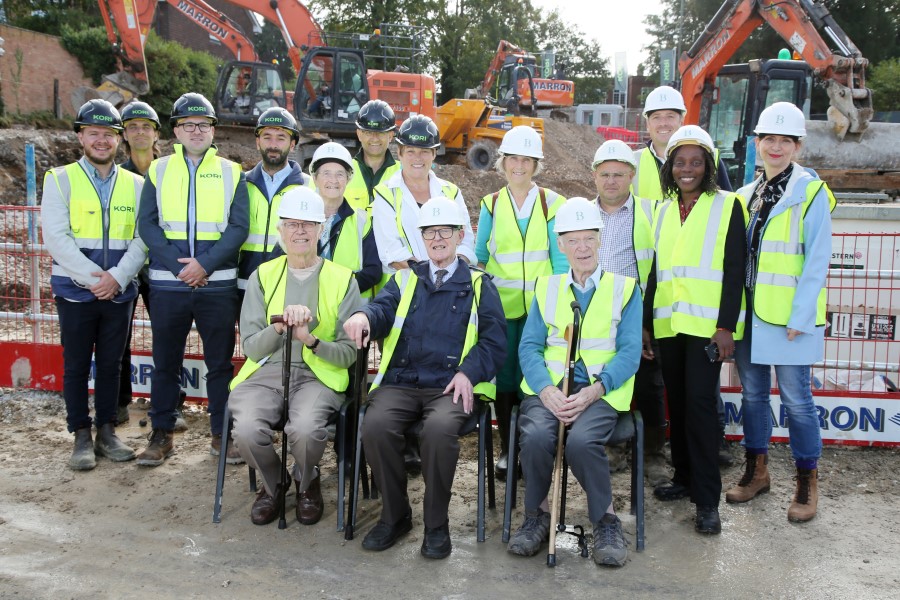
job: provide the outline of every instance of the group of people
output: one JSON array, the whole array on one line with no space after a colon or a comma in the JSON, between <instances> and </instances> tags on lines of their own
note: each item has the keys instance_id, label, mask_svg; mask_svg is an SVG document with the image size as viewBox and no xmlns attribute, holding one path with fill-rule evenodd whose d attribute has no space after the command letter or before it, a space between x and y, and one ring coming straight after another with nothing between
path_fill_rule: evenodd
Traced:
<instances>
[{"instance_id":1,"label":"group of people","mask_svg":"<svg viewBox=\"0 0 900 600\"><path fill-rule=\"evenodd\" d=\"M481 402L492 402L502 436L497 476L520 467L525 479L524 521L507 544L509 553L534 556L549 537L549 495L559 424L566 425L565 458L586 493L596 564L622 567L628 554L620 520L614 511L606 446L621 415L636 407L644 414L649 478L659 501L689 497L696 506L695 529L706 534L720 533L718 450L723 431L718 385L722 361L734 356L742 383L746 469L725 500L743 503L769 490L770 372L774 364L789 425L798 481L788 519L805 522L816 514L820 436L809 384L810 367L824 352L824 286L830 249L830 213L835 201L824 182L793 161L805 135L804 114L791 104L777 103L763 111L755 132L763 168L756 181L733 194L711 138L701 127L683 124L684 104L678 90L662 86L648 96L644 114L651 140L636 152L617 139L602 143L591 164L597 197L568 199L534 183L543 168L542 137L532 127L513 127L503 138L495 167L507 185L480 200L476 237L461 190L432 171L441 136L431 119L415 114L396 128L394 111L380 99L367 102L356 117L359 150L354 158L342 144L325 143L316 150L307 175L290 157L301 134L291 113L276 107L261 114L255 131L260 163L247 173L215 153L215 110L200 93L183 94L172 107L171 122L177 142L171 155L158 157L159 120L151 107L136 101L119 112L102 99L84 104L74 124L84 154L79 161L46 173L42 209L44 240L54 261L51 281L60 319L68 429L76 436L70 467L90 470L99 456L157 467L173 452L184 347L192 324L196 324L206 360L212 454L257 468L264 483L250 509L253 524L271 524L293 480L298 522L313 525L325 511L317 468L328 442L327 423L347 392L356 349L378 340L382 355L362 433L363 446L383 499L380 518L361 543L366 550L385 551L413 527L406 469L410 432L416 429L424 481L422 556L438 559L450 555L449 502L459 454L459 433ZM147 282L153 337L150 443L138 455L115 436L119 398L129 398L123 364L140 280ZM520 405L520 465L509 464L508 429L513 405ZM282 425L295 461L288 480L273 445L272 430ZM566 332L575 306L583 316L569 381ZM283 416L283 343L292 331L288 414ZM236 377L231 364L237 320L246 361ZM93 420L88 409L88 378L92 352L96 365ZM674 472L671 477L661 456L668 428ZM233 443L223 439L226 401L233 417ZM129 162L115 165L120 136L129 143ZM397 142L397 161L388 148Z\"/></svg>"}]
</instances>

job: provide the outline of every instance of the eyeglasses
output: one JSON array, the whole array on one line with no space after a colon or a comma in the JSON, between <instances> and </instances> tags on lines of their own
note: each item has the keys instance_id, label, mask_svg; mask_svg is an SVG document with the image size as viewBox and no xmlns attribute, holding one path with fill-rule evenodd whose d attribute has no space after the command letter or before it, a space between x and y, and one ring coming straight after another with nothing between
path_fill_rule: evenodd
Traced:
<instances>
[{"instance_id":1,"label":"eyeglasses","mask_svg":"<svg viewBox=\"0 0 900 600\"><path fill-rule=\"evenodd\" d=\"M184 123L179 123L177 126L182 128L185 132L189 133L193 133L194 131L199 129L200 132L205 133L210 131L213 125L209 123L202 123L186 122Z\"/></svg>"},{"instance_id":2,"label":"eyeglasses","mask_svg":"<svg viewBox=\"0 0 900 600\"><path fill-rule=\"evenodd\" d=\"M454 232L459 230L456 228L445 227L447 228L430 229L422 231L422 238L429 241L434 240L438 236L442 239L447 239L451 238Z\"/></svg>"},{"instance_id":3,"label":"eyeglasses","mask_svg":"<svg viewBox=\"0 0 900 600\"><path fill-rule=\"evenodd\" d=\"M573 238L565 238L563 241L567 248L574 249L583 246L591 247L599 245L599 236L592 236L590 237L581 239Z\"/></svg>"},{"instance_id":4,"label":"eyeglasses","mask_svg":"<svg viewBox=\"0 0 900 600\"><path fill-rule=\"evenodd\" d=\"M304 231L313 231L320 224L315 222L303 221L285 221L283 226L287 231L291 232L295 232L299 229L302 229Z\"/></svg>"},{"instance_id":5,"label":"eyeglasses","mask_svg":"<svg viewBox=\"0 0 900 600\"><path fill-rule=\"evenodd\" d=\"M606 181L612 180L616 181L620 181L629 175L624 172L615 172L613 173L598 173L597 175L601 180Z\"/></svg>"},{"instance_id":6,"label":"eyeglasses","mask_svg":"<svg viewBox=\"0 0 900 600\"><path fill-rule=\"evenodd\" d=\"M320 177L324 179L330 179L340 181L344 181L348 179L346 171L341 170L339 171L317 171L315 175L317 178Z\"/></svg>"}]
</instances>

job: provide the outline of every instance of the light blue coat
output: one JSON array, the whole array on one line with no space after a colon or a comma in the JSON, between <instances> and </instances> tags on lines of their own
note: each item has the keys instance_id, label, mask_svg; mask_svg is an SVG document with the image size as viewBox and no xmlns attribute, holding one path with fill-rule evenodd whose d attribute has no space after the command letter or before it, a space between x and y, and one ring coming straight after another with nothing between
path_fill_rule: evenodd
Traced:
<instances>
[{"instance_id":1,"label":"light blue coat","mask_svg":"<svg viewBox=\"0 0 900 600\"><path fill-rule=\"evenodd\" d=\"M787 327L770 324L763 321L753 314L751 320L751 362L756 364L779 365L812 365L824 358L824 326L815 326L818 293L825 285L832 252L831 237L831 210L828 192L823 188L817 193L804 218L804 266L797 285L790 318ZM794 162L794 167L783 196L771 211L762 233L772 218L805 201L807 184L817 179ZM750 202L760 181L761 177L736 192ZM788 327L803 332L792 341L787 340Z\"/></svg>"}]
</instances>

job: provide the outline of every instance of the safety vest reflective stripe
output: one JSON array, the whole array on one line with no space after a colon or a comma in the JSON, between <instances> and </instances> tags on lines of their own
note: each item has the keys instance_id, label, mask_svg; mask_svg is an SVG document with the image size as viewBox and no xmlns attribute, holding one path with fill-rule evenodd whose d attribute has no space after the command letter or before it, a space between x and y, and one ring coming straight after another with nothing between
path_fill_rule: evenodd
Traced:
<instances>
[{"instance_id":1,"label":"safety vest reflective stripe","mask_svg":"<svg viewBox=\"0 0 900 600\"><path fill-rule=\"evenodd\" d=\"M550 255L549 250L539 250L523 252L499 253L492 255L496 262L502 264L518 264L524 262L535 262L549 260Z\"/></svg>"},{"instance_id":2,"label":"safety vest reflective stripe","mask_svg":"<svg viewBox=\"0 0 900 600\"><path fill-rule=\"evenodd\" d=\"M497 288L511 289L533 293L535 286L535 281L509 280L502 279L495 276L495 277L492 281Z\"/></svg>"},{"instance_id":3,"label":"safety vest reflective stripe","mask_svg":"<svg viewBox=\"0 0 900 600\"><path fill-rule=\"evenodd\" d=\"M345 198L353 209L367 209L373 198L374 187L383 181L390 179L401 167L400 163L395 163L385 169L379 180L374 182L373 189L369 189L362 174L360 164L357 159L353 159L353 169L354 173L347 186L344 193Z\"/></svg>"},{"instance_id":4,"label":"safety vest reflective stripe","mask_svg":"<svg viewBox=\"0 0 900 600\"><path fill-rule=\"evenodd\" d=\"M208 275L207 280L211 282L232 280L237 277L237 268L227 269L216 270L212 273ZM149 275L151 280L164 281L172 281L170 282L180 281L177 277L167 270L149 269Z\"/></svg>"},{"instance_id":5,"label":"safety vest reflective stripe","mask_svg":"<svg viewBox=\"0 0 900 600\"><path fill-rule=\"evenodd\" d=\"M641 150L635 151L635 157L637 165L632 184L632 191L634 195L643 198L654 201L660 201L664 200L664 195L661 188L658 163L651 150L645 147Z\"/></svg>"},{"instance_id":6,"label":"safety vest reflective stripe","mask_svg":"<svg viewBox=\"0 0 900 600\"><path fill-rule=\"evenodd\" d=\"M242 250L255 249L253 246L263 246L266 244L267 234L264 233L260 234L254 233L250 233L247 238L243 246L242 245Z\"/></svg>"},{"instance_id":7,"label":"safety vest reflective stripe","mask_svg":"<svg viewBox=\"0 0 900 600\"><path fill-rule=\"evenodd\" d=\"M653 214L656 203L644 198L634 197L633 199L635 206L633 226L632 244L637 264L639 281L642 293L645 293L654 255Z\"/></svg>"},{"instance_id":8,"label":"safety vest reflective stripe","mask_svg":"<svg viewBox=\"0 0 900 600\"><path fill-rule=\"evenodd\" d=\"M418 279L417 275L410 269L404 269L395 273L393 277L398 286L400 293L400 298L391 329L383 344L383 349L378 372L369 391L374 391L382 382L389 366L392 355L401 334L415 291ZM472 304L460 359L458 364L462 364L465 358L478 341L478 307L480 302L483 272L471 272L474 299ZM473 391L475 395L484 397L492 401L496 396L496 389L495 378L488 382L472 382L474 386Z\"/></svg>"},{"instance_id":9,"label":"safety vest reflective stripe","mask_svg":"<svg viewBox=\"0 0 900 600\"><path fill-rule=\"evenodd\" d=\"M207 155L197 167L194 178L196 229L196 240L218 240L227 225L236 184L235 177L236 165L224 158ZM156 160L156 168L150 175L156 187L156 199L160 225L168 239L187 239L188 232L187 209L185 205L188 197L182 197L186 191L177 185L168 185L165 176L170 168L183 169L182 176L189 180L190 176L187 165L183 163L183 151L179 149L176 154L166 156ZM215 180L203 194L199 188L197 181L203 174L209 174ZM223 204L219 206L211 205L207 202L201 203L201 199L213 195L207 192L213 192L222 198ZM181 164L178 159L173 163L172 158L181 159Z\"/></svg>"},{"instance_id":10,"label":"safety vest reflective stripe","mask_svg":"<svg viewBox=\"0 0 900 600\"><path fill-rule=\"evenodd\" d=\"M624 308L632 297L637 283L634 279L604 271L581 322L581 333L575 359L583 362L590 378L595 380L616 354L617 329ZM544 353L544 362L552 381L558 385L565 375L568 343L564 336L565 327L575 320L570 307L575 298L568 274L542 277L538 279L535 295L547 329ZM627 410L631 402L634 380L633 375L620 387L605 394L602 398L618 411ZM521 386L523 392L530 395L535 393L523 378Z\"/></svg>"},{"instance_id":11,"label":"safety vest reflective stripe","mask_svg":"<svg viewBox=\"0 0 900 600\"><path fill-rule=\"evenodd\" d=\"M353 275L351 270L324 259L318 280L318 296L316 316L319 324L310 333L323 341L334 341L339 307L345 297ZM270 316L283 313L287 283L287 257L282 255L261 265L258 270L259 278L267 308L266 322L270 322ZM348 369L339 367L320 357L304 345L301 353L303 361L322 383L338 393L345 392L349 384ZM231 389L252 375L262 364L248 358L240 371L230 384Z\"/></svg>"},{"instance_id":12,"label":"safety vest reflective stripe","mask_svg":"<svg viewBox=\"0 0 900 600\"><path fill-rule=\"evenodd\" d=\"M276 212L285 193L294 188L302 187L296 184L287 185L276 193L270 201L263 192L256 185L248 184L249 208L249 235L241 247L241 252L254 252L265 253L271 251L277 243L278 236L277 226L279 219Z\"/></svg>"},{"instance_id":13,"label":"safety vest reflective stripe","mask_svg":"<svg viewBox=\"0 0 900 600\"><path fill-rule=\"evenodd\" d=\"M332 250L332 260L336 263L355 271L361 270L363 263L363 240L370 227L367 211L356 209L353 214L348 216L343 223L341 230Z\"/></svg>"}]
</instances>

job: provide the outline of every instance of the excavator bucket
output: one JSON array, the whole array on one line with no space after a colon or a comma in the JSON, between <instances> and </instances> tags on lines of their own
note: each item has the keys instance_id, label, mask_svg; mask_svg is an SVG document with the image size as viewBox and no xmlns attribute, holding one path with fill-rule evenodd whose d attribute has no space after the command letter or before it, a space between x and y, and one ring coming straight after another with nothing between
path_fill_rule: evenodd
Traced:
<instances>
[{"instance_id":1,"label":"excavator bucket","mask_svg":"<svg viewBox=\"0 0 900 600\"><path fill-rule=\"evenodd\" d=\"M881 190L893 194L900 190L900 146L897 142L900 137L900 124L890 123L870 122L865 131L859 134L848 133L840 140L833 123L825 121L807 121L807 135L804 139L798 161L802 165L815 169L821 178L829 183L832 189L870 191Z\"/></svg>"}]
</instances>

